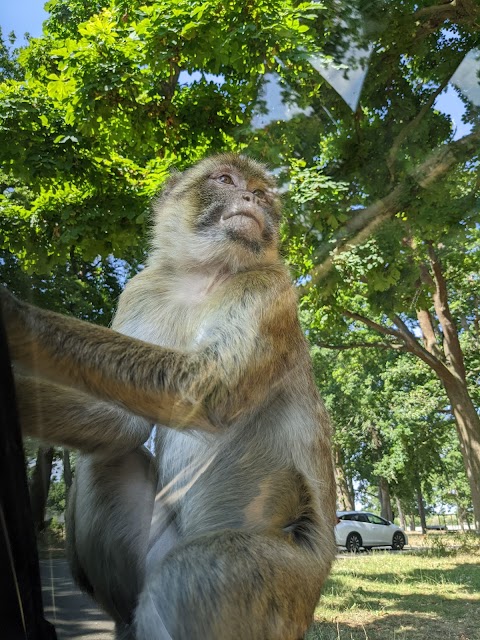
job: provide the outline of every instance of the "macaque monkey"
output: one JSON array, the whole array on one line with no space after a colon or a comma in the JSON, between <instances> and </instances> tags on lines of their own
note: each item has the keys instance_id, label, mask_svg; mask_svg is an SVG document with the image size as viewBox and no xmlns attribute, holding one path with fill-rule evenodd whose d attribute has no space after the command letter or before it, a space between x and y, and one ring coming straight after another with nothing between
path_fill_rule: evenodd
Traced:
<instances>
[{"instance_id":1,"label":"macaque monkey","mask_svg":"<svg viewBox=\"0 0 480 640\"><path fill-rule=\"evenodd\" d=\"M208 158L182 173L172 175L155 204L151 254L144 269L132 278L121 295L112 330L36 308L2 291L3 311L16 370L20 418L25 433L81 451L68 512L68 547L73 574L82 588L91 593L116 622L117 639L160 640L299 640L307 630L334 556L335 498L328 417L314 385L308 348L297 317L296 293L278 251L280 208L272 180L261 165L246 157L229 154ZM155 457L141 446L149 436L155 424Z\"/></svg>"}]
</instances>

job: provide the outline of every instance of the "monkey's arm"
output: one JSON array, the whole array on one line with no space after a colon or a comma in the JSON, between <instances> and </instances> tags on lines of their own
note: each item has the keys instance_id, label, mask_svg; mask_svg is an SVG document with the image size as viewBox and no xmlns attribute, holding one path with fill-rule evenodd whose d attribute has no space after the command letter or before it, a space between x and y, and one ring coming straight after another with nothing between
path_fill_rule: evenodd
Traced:
<instances>
[{"instance_id":1,"label":"monkey's arm","mask_svg":"<svg viewBox=\"0 0 480 640\"><path fill-rule=\"evenodd\" d=\"M187 367L186 359L181 354L125 336L110 329L94 325L33 306L15 298L2 290L2 306L12 360L30 375L42 376L68 387L73 387L106 402L113 402L152 422L169 423L174 416L176 394L168 392L167 374L174 366L180 377L182 369ZM210 424L203 418L206 428ZM196 415L196 419L200 421L201 416ZM186 410L182 406L182 416Z\"/></svg>"},{"instance_id":2,"label":"monkey's arm","mask_svg":"<svg viewBox=\"0 0 480 640\"><path fill-rule=\"evenodd\" d=\"M3 292L2 297L8 337L13 359L33 372L90 393L102 400L112 401L151 422L157 422L174 427L190 427L213 431L233 420L242 413L259 407L275 385L288 371L295 351L291 345L296 331L287 325L296 317L295 304L272 293L267 304L263 290L258 295L250 290L235 292L230 303L226 300L213 327L213 337L199 351L185 352L161 347L131 338L107 328L93 325L27 304Z\"/></svg>"},{"instance_id":3,"label":"monkey's arm","mask_svg":"<svg viewBox=\"0 0 480 640\"><path fill-rule=\"evenodd\" d=\"M24 433L48 442L80 450L87 453L92 452L98 448L115 453L130 451L145 442L149 437L151 426L147 421L126 411L114 404L98 400L75 389L65 387L46 380L16 374L15 382L21 425Z\"/></svg>"}]
</instances>

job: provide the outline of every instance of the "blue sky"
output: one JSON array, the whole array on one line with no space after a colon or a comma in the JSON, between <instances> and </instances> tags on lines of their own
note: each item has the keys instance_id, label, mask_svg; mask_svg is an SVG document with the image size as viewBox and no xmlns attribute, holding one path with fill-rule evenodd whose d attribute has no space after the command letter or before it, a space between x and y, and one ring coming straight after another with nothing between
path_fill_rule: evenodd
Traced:
<instances>
[{"instance_id":1,"label":"blue sky","mask_svg":"<svg viewBox=\"0 0 480 640\"><path fill-rule=\"evenodd\" d=\"M42 22L46 19L47 15L44 9L44 0L2 0L0 3L0 24L4 36L14 30L20 45L23 38L24 33L28 32L33 36L40 36L42 32Z\"/></svg>"}]
</instances>

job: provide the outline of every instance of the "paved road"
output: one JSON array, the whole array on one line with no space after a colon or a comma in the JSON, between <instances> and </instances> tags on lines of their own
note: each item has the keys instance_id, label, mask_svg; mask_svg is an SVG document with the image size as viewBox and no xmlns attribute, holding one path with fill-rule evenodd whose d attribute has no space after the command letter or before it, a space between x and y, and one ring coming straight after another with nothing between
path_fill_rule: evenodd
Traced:
<instances>
[{"instance_id":1,"label":"paved road","mask_svg":"<svg viewBox=\"0 0 480 640\"><path fill-rule=\"evenodd\" d=\"M96 605L89 597L78 590L72 580L66 559L52 559L50 560L41 560L40 564L42 583L43 598L46 618L54 624L56 629L58 640L114 640L114 624Z\"/></svg>"}]
</instances>

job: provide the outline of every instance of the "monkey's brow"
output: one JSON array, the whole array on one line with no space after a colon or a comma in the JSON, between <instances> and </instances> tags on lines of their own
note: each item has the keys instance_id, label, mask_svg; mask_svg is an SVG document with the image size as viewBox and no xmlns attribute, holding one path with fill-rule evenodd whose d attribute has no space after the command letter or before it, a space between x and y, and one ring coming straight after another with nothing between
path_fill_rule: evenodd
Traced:
<instances>
[{"instance_id":1,"label":"monkey's brow","mask_svg":"<svg viewBox=\"0 0 480 640\"><path fill-rule=\"evenodd\" d=\"M234 174L240 176L247 177L244 171L232 165L221 165L215 167L208 172L208 175L221 175L224 173L230 174Z\"/></svg>"},{"instance_id":2,"label":"monkey's brow","mask_svg":"<svg viewBox=\"0 0 480 640\"><path fill-rule=\"evenodd\" d=\"M262 173L258 172L245 170L234 165L225 164L216 167L209 172L209 175L220 175L223 173L231 173L242 177L249 181L258 181L258 183L266 189L274 189L274 179Z\"/></svg>"}]
</instances>

